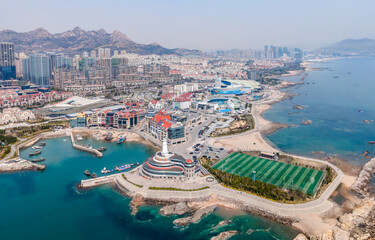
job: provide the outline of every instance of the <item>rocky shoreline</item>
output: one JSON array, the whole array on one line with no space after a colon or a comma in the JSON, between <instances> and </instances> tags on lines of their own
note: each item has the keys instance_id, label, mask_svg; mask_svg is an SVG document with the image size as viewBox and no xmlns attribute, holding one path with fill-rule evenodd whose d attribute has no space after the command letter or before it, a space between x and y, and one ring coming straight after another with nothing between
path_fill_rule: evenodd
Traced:
<instances>
[{"instance_id":1,"label":"rocky shoreline","mask_svg":"<svg viewBox=\"0 0 375 240\"><path fill-rule=\"evenodd\" d=\"M24 171L28 170L37 171L41 171L45 170L46 166L45 165L33 163L29 161L20 159L18 160L9 160L10 161L0 163L0 172L9 172Z\"/></svg>"}]
</instances>

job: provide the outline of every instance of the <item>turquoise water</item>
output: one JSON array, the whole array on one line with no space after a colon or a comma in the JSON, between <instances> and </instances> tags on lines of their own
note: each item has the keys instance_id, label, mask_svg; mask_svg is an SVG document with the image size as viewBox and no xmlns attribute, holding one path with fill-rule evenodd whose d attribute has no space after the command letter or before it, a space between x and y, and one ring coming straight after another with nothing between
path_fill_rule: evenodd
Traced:
<instances>
[{"instance_id":1,"label":"turquoise water","mask_svg":"<svg viewBox=\"0 0 375 240\"><path fill-rule=\"evenodd\" d=\"M312 64L313 67L322 69L318 71L308 71L304 84L285 90L299 94L292 99L277 103L269 110L264 113L264 117L273 121L284 123L293 127L280 130L266 137L282 150L288 152L303 155L314 156L314 152L322 151L330 155L337 154L341 157L347 159L350 163L360 165L367 161L361 154L366 150L370 150L370 156L375 156L375 146L371 146L367 143L375 139L375 121L365 125L364 120L375 120L375 58L352 58ZM298 82L304 76L285 77L286 80ZM303 110L296 110L291 107L298 104L308 106ZM312 120L312 124L303 126L301 122L308 119Z\"/></svg>"},{"instance_id":2,"label":"turquoise water","mask_svg":"<svg viewBox=\"0 0 375 240\"><path fill-rule=\"evenodd\" d=\"M74 185L84 178L83 171L87 169L101 175L100 171L104 166L108 168L118 165L128 163L141 162L154 153L153 149L143 145L134 143L116 144L87 140L95 147L106 146L107 150L102 158L97 158L87 153L73 149L69 141L63 142L62 138L46 140L47 145L42 151L41 156L46 158L47 169L42 172L25 172L0 174L0 239L8 240L19 239L68 239L72 240L81 239L207 239L225 230L237 230L241 233L233 239L293 239L299 232L289 227L275 223L264 218L243 213L239 211L230 210L221 208L198 223L184 229L174 227L172 223L176 217L163 217L158 214L158 207L152 206L141 207L139 213L135 216L130 215L128 198L122 196L107 186L85 191L78 191ZM216 224L223 219L230 219L234 222L228 226L219 229L215 228ZM22 157L27 158L32 149L26 149L20 153Z\"/></svg>"}]
</instances>

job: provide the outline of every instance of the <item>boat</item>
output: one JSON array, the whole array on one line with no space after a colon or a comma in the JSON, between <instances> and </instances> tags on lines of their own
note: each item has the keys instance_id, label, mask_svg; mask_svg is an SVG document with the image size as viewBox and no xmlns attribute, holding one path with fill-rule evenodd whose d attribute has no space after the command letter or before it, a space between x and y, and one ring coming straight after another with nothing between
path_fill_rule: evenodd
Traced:
<instances>
[{"instance_id":1,"label":"boat","mask_svg":"<svg viewBox=\"0 0 375 240\"><path fill-rule=\"evenodd\" d=\"M39 145L43 147L47 145L46 144L45 142L41 142Z\"/></svg>"},{"instance_id":2,"label":"boat","mask_svg":"<svg viewBox=\"0 0 375 240\"><path fill-rule=\"evenodd\" d=\"M89 171L89 170L86 169L84 172L84 173L86 176L90 176L91 175Z\"/></svg>"},{"instance_id":3,"label":"boat","mask_svg":"<svg viewBox=\"0 0 375 240\"><path fill-rule=\"evenodd\" d=\"M63 139L63 142L66 142L67 140L68 139Z\"/></svg>"},{"instance_id":4,"label":"boat","mask_svg":"<svg viewBox=\"0 0 375 240\"><path fill-rule=\"evenodd\" d=\"M33 153L29 153L29 156L33 156L37 155L41 153L41 151L36 151Z\"/></svg>"},{"instance_id":5,"label":"boat","mask_svg":"<svg viewBox=\"0 0 375 240\"><path fill-rule=\"evenodd\" d=\"M125 142L126 140L126 136L120 136L118 142L117 140L117 144L120 144Z\"/></svg>"},{"instance_id":6,"label":"boat","mask_svg":"<svg viewBox=\"0 0 375 240\"><path fill-rule=\"evenodd\" d=\"M128 164L125 165L123 165L119 167L115 166L115 170L118 171L123 171L128 169L132 167Z\"/></svg>"},{"instance_id":7,"label":"boat","mask_svg":"<svg viewBox=\"0 0 375 240\"><path fill-rule=\"evenodd\" d=\"M80 136L77 136L76 140L77 138L77 141L82 141L84 139Z\"/></svg>"},{"instance_id":8,"label":"boat","mask_svg":"<svg viewBox=\"0 0 375 240\"><path fill-rule=\"evenodd\" d=\"M114 171L113 169L106 169L106 167L104 167L102 171L101 169L101 173L103 174L110 173Z\"/></svg>"},{"instance_id":9,"label":"boat","mask_svg":"<svg viewBox=\"0 0 375 240\"><path fill-rule=\"evenodd\" d=\"M106 150L106 148L105 147L101 147L97 150L101 152L102 152Z\"/></svg>"},{"instance_id":10,"label":"boat","mask_svg":"<svg viewBox=\"0 0 375 240\"><path fill-rule=\"evenodd\" d=\"M94 171L91 175L91 178L97 178L97 176L95 172Z\"/></svg>"},{"instance_id":11,"label":"boat","mask_svg":"<svg viewBox=\"0 0 375 240\"><path fill-rule=\"evenodd\" d=\"M38 146L34 146L31 148L36 149L42 149L44 147Z\"/></svg>"},{"instance_id":12,"label":"boat","mask_svg":"<svg viewBox=\"0 0 375 240\"><path fill-rule=\"evenodd\" d=\"M33 159L30 161L35 162L40 162L45 160L45 158L42 158L42 157L38 159Z\"/></svg>"}]
</instances>

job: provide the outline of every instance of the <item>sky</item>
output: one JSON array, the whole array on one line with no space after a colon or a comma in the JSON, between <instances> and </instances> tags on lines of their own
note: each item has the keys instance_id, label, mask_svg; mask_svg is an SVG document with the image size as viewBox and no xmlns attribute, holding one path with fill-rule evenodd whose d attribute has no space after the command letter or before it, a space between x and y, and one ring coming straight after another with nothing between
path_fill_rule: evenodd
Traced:
<instances>
[{"instance_id":1,"label":"sky","mask_svg":"<svg viewBox=\"0 0 375 240\"><path fill-rule=\"evenodd\" d=\"M307 50L313 49L331 44L347 38L375 38L375 1L371 0L42 0L0 0L0 8L7 11L1 11L0 18L0 30L8 29L20 32L25 32L42 27L53 33L63 32L78 26L86 30L97 30L103 27L106 31L111 32L116 29L124 33L135 42L148 44L156 42L165 47L172 48L183 47L203 50L252 49L260 49L267 44L290 47L298 47Z\"/></svg>"}]
</instances>

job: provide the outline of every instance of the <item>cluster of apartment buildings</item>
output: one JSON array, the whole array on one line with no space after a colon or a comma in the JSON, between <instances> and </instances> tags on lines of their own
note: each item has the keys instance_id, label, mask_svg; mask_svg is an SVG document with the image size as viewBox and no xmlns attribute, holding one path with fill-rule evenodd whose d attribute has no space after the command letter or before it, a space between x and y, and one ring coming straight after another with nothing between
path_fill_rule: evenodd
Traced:
<instances>
[{"instance_id":1,"label":"cluster of apartment buildings","mask_svg":"<svg viewBox=\"0 0 375 240\"><path fill-rule=\"evenodd\" d=\"M2 108L21 107L25 107L32 106L36 104L44 104L57 101L60 101L72 96L72 92L59 92L55 91L45 92L34 91L30 92L25 92L18 90L9 89L5 90L0 90L0 107Z\"/></svg>"},{"instance_id":2,"label":"cluster of apartment buildings","mask_svg":"<svg viewBox=\"0 0 375 240\"><path fill-rule=\"evenodd\" d=\"M22 122L35 120L35 115L29 110L22 111L21 109L14 107L16 108L9 108L3 109L2 113L0 113L0 125Z\"/></svg>"},{"instance_id":3,"label":"cluster of apartment buildings","mask_svg":"<svg viewBox=\"0 0 375 240\"><path fill-rule=\"evenodd\" d=\"M92 112L81 112L77 114L77 116L72 117L69 119L71 127L105 127L118 128L129 129L135 126L139 123L142 113L143 115L143 110L129 110L125 109L119 110L99 109Z\"/></svg>"}]
</instances>

